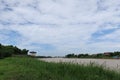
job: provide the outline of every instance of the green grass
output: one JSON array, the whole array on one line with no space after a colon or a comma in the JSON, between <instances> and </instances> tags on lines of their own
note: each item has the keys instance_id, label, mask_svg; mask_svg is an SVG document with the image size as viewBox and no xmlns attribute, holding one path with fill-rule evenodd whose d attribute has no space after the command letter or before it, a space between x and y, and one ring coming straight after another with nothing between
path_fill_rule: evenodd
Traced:
<instances>
[{"instance_id":1,"label":"green grass","mask_svg":"<svg viewBox=\"0 0 120 80\"><path fill-rule=\"evenodd\" d=\"M93 64L87 66L74 64L62 63L51 63L40 61L37 60L33 58L23 57L10 57L12 58L1 59L0 62L0 80L120 80L120 74L114 71L106 70L102 67L99 67L95 65L91 65Z\"/></svg>"}]
</instances>

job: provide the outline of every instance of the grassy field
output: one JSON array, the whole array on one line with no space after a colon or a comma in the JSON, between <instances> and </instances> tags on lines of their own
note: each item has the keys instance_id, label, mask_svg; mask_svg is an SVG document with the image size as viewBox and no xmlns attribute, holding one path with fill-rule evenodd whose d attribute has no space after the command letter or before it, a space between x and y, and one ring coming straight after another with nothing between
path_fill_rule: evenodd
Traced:
<instances>
[{"instance_id":1,"label":"grassy field","mask_svg":"<svg viewBox=\"0 0 120 80\"><path fill-rule=\"evenodd\" d=\"M12 58L8 58L2 59L0 61L0 80L120 80L120 74L116 72L108 70L106 70L102 67L98 67L98 66L92 64L87 66L74 64L62 63L50 63L37 60L37 59L25 57L10 57Z\"/></svg>"}]
</instances>

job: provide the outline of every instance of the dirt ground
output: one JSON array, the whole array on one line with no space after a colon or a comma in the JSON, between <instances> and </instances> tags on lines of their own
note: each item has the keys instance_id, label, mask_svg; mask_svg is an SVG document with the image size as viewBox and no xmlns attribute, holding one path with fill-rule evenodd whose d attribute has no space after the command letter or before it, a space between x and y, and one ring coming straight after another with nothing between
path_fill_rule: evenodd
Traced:
<instances>
[{"instance_id":1,"label":"dirt ground","mask_svg":"<svg viewBox=\"0 0 120 80\"><path fill-rule=\"evenodd\" d=\"M78 63L76 64L82 64L86 65L91 63L95 63L95 64L104 66L105 68L109 68L113 70L120 70L120 59L79 59L71 58L73 59L69 58L71 59L67 58L41 58L38 60L41 60L49 62L63 62L76 63L74 64Z\"/></svg>"}]
</instances>

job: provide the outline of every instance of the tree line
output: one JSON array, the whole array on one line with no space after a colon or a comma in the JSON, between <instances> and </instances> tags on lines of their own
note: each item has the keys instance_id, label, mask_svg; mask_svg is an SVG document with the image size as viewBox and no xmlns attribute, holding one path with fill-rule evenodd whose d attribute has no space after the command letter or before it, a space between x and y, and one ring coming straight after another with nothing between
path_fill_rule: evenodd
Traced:
<instances>
[{"instance_id":1,"label":"tree line","mask_svg":"<svg viewBox=\"0 0 120 80\"><path fill-rule=\"evenodd\" d=\"M66 58L120 58L120 52L119 51L115 51L115 52L104 53L92 54L73 54L75 53L65 55Z\"/></svg>"},{"instance_id":2,"label":"tree line","mask_svg":"<svg viewBox=\"0 0 120 80\"><path fill-rule=\"evenodd\" d=\"M27 54L29 50L25 49L19 49L18 47L11 45L5 45L7 46L0 44L0 58L11 57L9 56L18 55L27 55Z\"/></svg>"}]
</instances>

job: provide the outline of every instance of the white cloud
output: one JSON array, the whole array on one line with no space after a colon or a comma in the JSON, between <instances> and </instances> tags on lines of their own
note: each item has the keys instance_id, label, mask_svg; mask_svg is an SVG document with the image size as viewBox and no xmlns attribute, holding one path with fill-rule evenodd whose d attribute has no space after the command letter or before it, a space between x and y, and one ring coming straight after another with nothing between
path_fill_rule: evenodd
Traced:
<instances>
[{"instance_id":1,"label":"white cloud","mask_svg":"<svg viewBox=\"0 0 120 80\"><path fill-rule=\"evenodd\" d=\"M114 39L119 37L119 30L117 30L119 27L120 17L119 19L120 9L119 2L120 0L19 0L21 1L15 0L10 0L12 1L6 0L1 0L0 3L1 4L0 11L0 28L1 30L6 29L16 31L21 35L20 40L17 45L23 48L28 48L32 50L36 50L40 51L42 48L39 46L31 45L32 43L45 44L49 44L55 46L56 48L55 50L47 51L41 51L41 52L45 53L49 55L63 55L66 53L77 52L75 53L86 52L93 52L110 50L112 45L114 45L111 50L113 50L119 47L119 43L117 42L112 42L111 39L115 41L116 40ZM113 32L109 32L107 35L107 32L103 34L103 31L108 30L112 30L110 29L115 29L115 31ZM93 36L93 34L100 34L96 36L98 37ZM6 39L3 37L3 41L4 40ZM2 36L4 36L3 34L0 34ZM96 39L100 40L102 41L96 41L98 40ZM93 42L95 43L90 43Z\"/></svg>"},{"instance_id":2,"label":"white cloud","mask_svg":"<svg viewBox=\"0 0 120 80\"><path fill-rule=\"evenodd\" d=\"M118 42L119 40L120 42L120 36L119 38L120 34L120 29L119 29L114 32L110 34L108 34L101 38L104 39L108 40L108 39L116 42L117 41ZM117 43L117 44L118 44L119 43Z\"/></svg>"}]
</instances>

